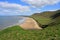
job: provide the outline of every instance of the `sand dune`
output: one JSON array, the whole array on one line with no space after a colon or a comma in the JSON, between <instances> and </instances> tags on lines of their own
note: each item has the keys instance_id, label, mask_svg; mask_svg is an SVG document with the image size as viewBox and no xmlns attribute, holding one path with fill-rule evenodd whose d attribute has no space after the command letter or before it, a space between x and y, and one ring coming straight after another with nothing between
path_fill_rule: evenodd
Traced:
<instances>
[{"instance_id":1,"label":"sand dune","mask_svg":"<svg viewBox=\"0 0 60 40\"><path fill-rule=\"evenodd\" d=\"M26 17L26 19L24 23L20 24L21 28L26 29L42 29L41 26L40 28L36 21L32 18Z\"/></svg>"}]
</instances>

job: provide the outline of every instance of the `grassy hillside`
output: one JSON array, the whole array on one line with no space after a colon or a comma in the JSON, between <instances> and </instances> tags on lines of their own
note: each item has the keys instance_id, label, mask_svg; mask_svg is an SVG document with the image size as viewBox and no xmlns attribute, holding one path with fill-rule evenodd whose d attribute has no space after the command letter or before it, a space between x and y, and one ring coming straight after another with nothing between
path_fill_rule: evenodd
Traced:
<instances>
[{"instance_id":1,"label":"grassy hillside","mask_svg":"<svg viewBox=\"0 0 60 40\"><path fill-rule=\"evenodd\" d=\"M0 40L60 40L60 26L59 28L60 24L56 25L51 27L52 26L50 26L42 30L24 30L18 26L14 26L10 28L8 28L4 30L0 31Z\"/></svg>"},{"instance_id":2,"label":"grassy hillside","mask_svg":"<svg viewBox=\"0 0 60 40\"><path fill-rule=\"evenodd\" d=\"M60 10L56 10L58 11L51 11L53 12L49 11L40 13L33 14L31 17L35 19L38 23L40 25L44 27L50 25L48 26L58 24L60 23L59 19L60 21Z\"/></svg>"},{"instance_id":3,"label":"grassy hillside","mask_svg":"<svg viewBox=\"0 0 60 40\"><path fill-rule=\"evenodd\" d=\"M58 11L47 11L40 13L36 13L31 16L42 16L48 18L58 13L60 13L60 10L56 10Z\"/></svg>"}]
</instances>

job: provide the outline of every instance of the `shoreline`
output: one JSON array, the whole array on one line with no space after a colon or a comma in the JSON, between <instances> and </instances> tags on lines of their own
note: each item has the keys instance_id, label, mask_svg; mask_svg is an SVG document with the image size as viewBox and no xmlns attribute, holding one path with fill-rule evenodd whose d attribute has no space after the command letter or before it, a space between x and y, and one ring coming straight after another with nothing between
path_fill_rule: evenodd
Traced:
<instances>
[{"instance_id":1,"label":"shoreline","mask_svg":"<svg viewBox=\"0 0 60 40\"><path fill-rule=\"evenodd\" d=\"M21 28L26 29L41 29L43 28L39 27L38 23L32 18L28 17L24 17L24 19L20 21L19 19L18 23L8 26L4 27L1 28L3 29L0 29L1 30L3 30L7 28L12 27L16 25L19 25Z\"/></svg>"}]
</instances>

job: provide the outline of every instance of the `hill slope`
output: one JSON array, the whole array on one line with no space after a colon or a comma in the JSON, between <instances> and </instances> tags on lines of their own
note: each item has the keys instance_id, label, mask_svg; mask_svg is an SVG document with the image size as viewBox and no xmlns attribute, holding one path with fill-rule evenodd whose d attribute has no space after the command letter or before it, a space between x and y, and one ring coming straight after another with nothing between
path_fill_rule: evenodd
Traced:
<instances>
[{"instance_id":1,"label":"hill slope","mask_svg":"<svg viewBox=\"0 0 60 40\"><path fill-rule=\"evenodd\" d=\"M60 23L59 19L60 21L60 10L56 10L58 11L51 11L53 12L49 11L40 13L33 14L31 17L35 19L38 23L40 25L45 27L46 26L50 25L59 24Z\"/></svg>"},{"instance_id":2,"label":"hill slope","mask_svg":"<svg viewBox=\"0 0 60 40\"><path fill-rule=\"evenodd\" d=\"M19 27L21 26L14 26L10 28L8 28L4 30L0 31L0 40L60 40L60 23L59 25L51 26L53 27L50 26L42 30L24 30L21 28Z\"/></svg>"}]
</instances>

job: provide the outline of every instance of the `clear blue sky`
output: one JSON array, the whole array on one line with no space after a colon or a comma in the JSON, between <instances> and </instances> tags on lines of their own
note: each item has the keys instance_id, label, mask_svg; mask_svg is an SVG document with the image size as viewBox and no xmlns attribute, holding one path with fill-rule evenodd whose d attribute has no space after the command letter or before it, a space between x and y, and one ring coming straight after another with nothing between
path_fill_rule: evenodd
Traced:
<instances>
[{"instance_id":1,"label":"clear blue sky","mask_svg":"<svg viewBox=\"0 0 60 40\"><path fill-rule=\"evenodd\" d=\"M41 3L36 0L35 1L33 0L33 1L27 1L27 0L24 1L24 0L22 1L22 0L0 0L0 15L30 15L37 12L49 11L50 10L50 11L59 10L60 9L60 1L59 2L54 3L55 1L52 1L52 3L49 0L48 3L44 1L42 2L42 0L41 0ZM48 3L50 3L48 4ZM57 1L57 0L56 0ZM45 3L45 4L44 4ZM12 5L13 4L13 5Z\"/></svg>"}]
</instances>

